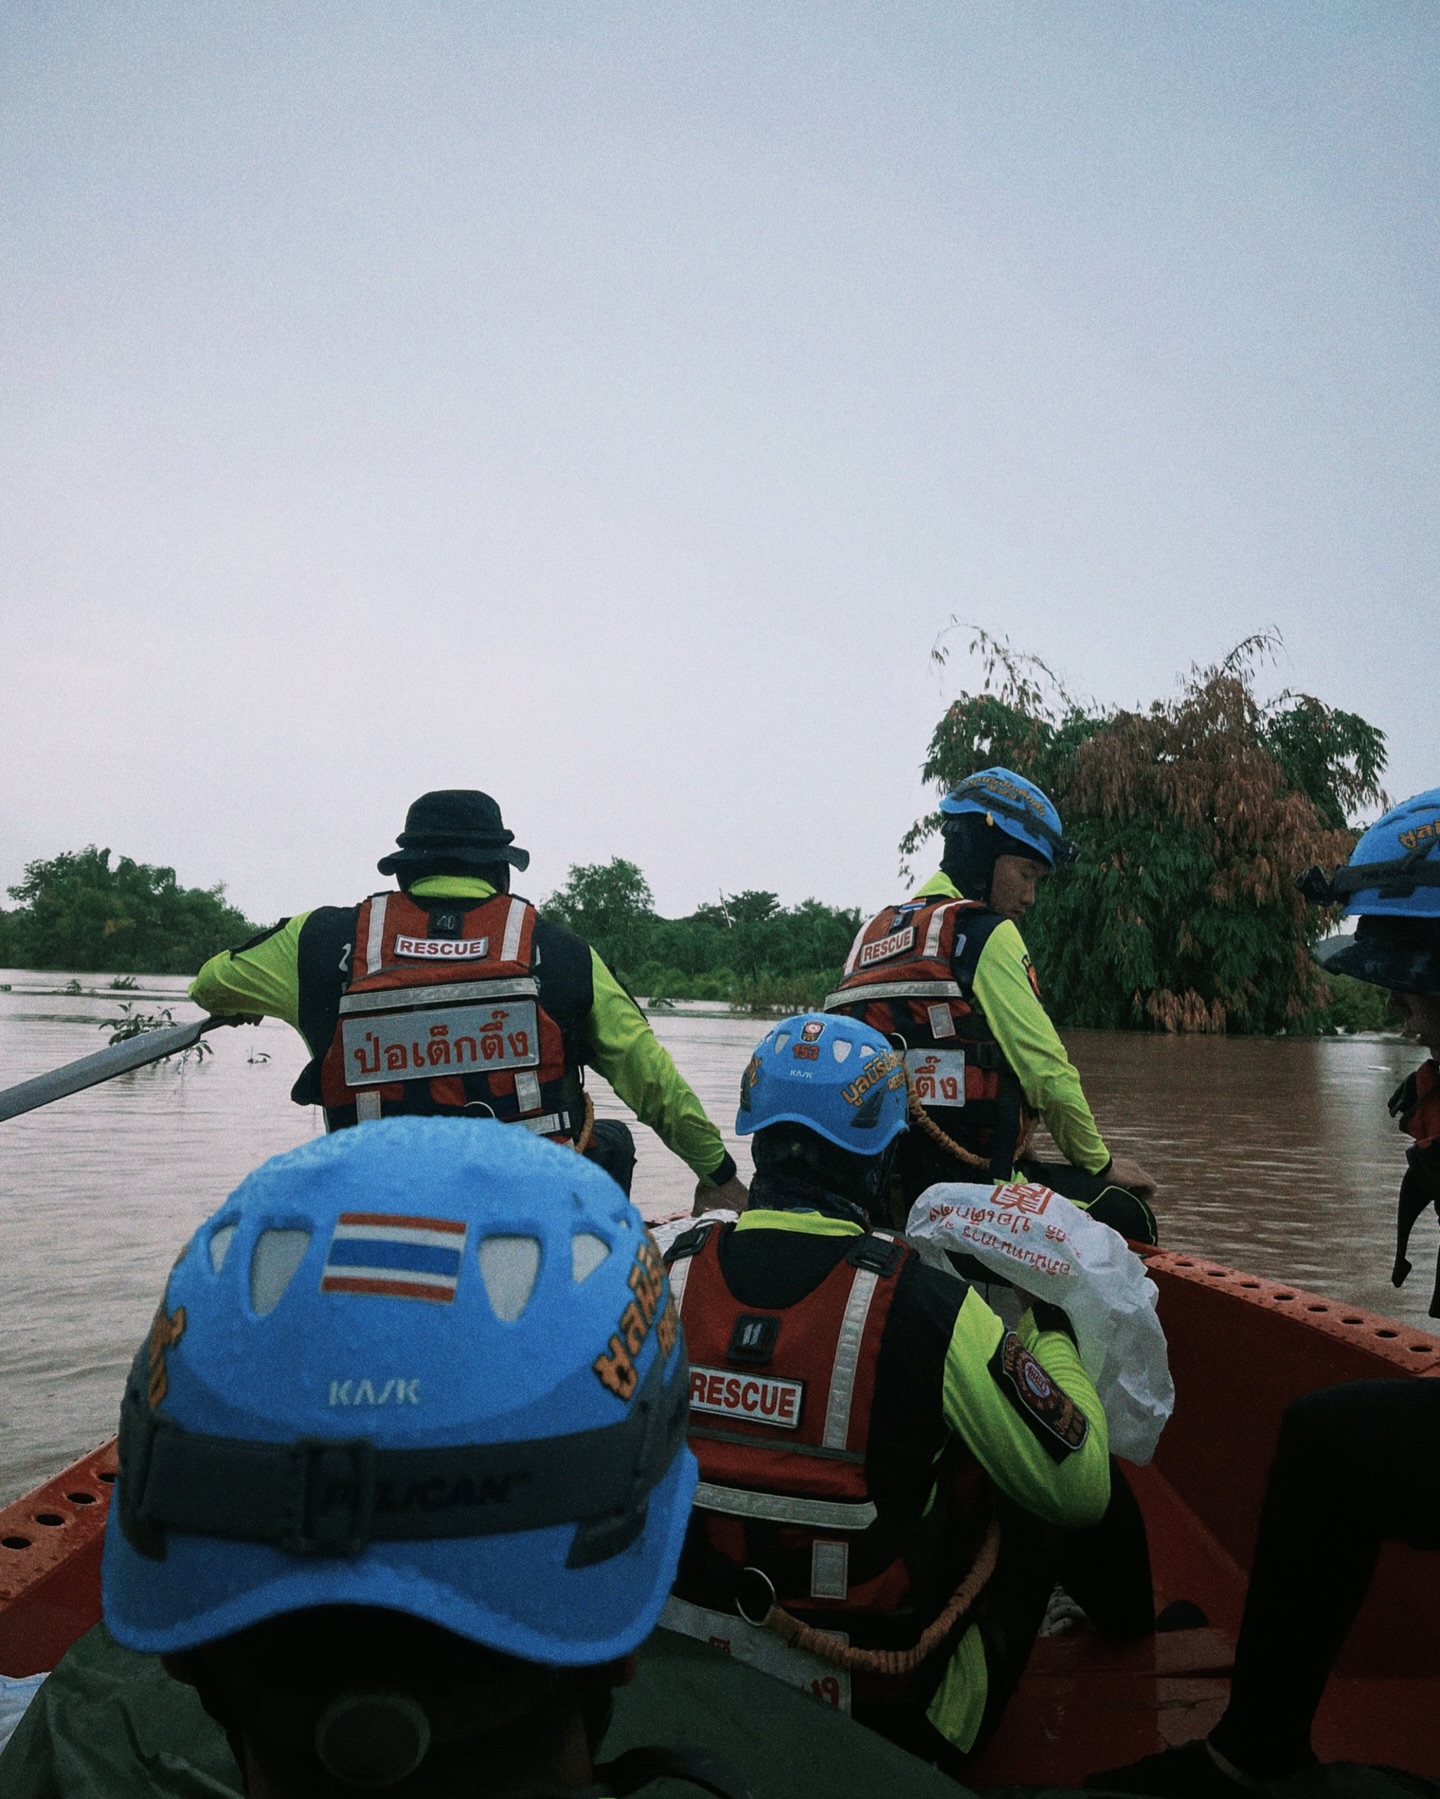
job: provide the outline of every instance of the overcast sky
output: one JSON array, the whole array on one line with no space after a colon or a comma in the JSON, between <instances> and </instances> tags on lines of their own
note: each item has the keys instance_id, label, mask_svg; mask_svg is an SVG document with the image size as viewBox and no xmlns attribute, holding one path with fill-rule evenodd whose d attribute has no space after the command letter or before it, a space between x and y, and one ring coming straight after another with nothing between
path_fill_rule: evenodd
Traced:
<instances>
[{"instance_id":1,"label":"overcast sky","mask_svg":"<svg viewBox=\"0 0 1440 1799\"><path fill-rule=\"evenodd\" d=\"M0 33L0 884L31 860L94 841L229 892L256 919L365 893L413 795L432 785L486 788L535 859L521 889L541 899L575 862L632 857L668 914L742 886L874 906L896 893L896 840L928 800L917 774L935 718L972 671L961 652L941 677L927 654L952 613L1043 654L1078 692L1129 706L1173 691L1178 672L1274 625L1287 650L1264 678L1359 712L1389 733L1392 795L1438 783L1440 10L1421 4L723 4L7 3Z\"/></svg>"}]
</instances>

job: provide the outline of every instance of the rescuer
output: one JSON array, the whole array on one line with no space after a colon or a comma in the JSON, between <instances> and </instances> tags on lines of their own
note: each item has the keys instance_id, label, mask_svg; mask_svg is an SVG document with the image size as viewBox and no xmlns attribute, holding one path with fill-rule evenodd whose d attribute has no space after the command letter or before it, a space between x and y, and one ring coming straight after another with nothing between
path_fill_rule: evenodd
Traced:
<instances>
[{"instance_id":1,"label":"rescuer","mask_svg":"<svg viewBox=\"0 0 1440 1799\"><path fill-rule=\"evenodd\" d=\"M103 1557L104 1619L119 1643L160 1656L224 1727L254 1799L398 1790L439 1796L631 1789L616 1776L596 1790L593 1759L613 1688L634 1673L630 1657L655 1626L677 1560L696 1476L685 1442L686 1362L659 1255L639 1216L602 1172L524 1133L430 1117L318 1140L263 1164L198 1231L171 1272L155 1321L133 1364L120 1413L118 1490ZM661 1753L670 1771L689 1777L686 1755Z\"/></svg>"},{"instance_id":2,"label":"rescuer","mask_svg":"<svg viewBox=\"0 0 1440 1799\"><path fill-rule=\"evenodd\" d=\"M1039 879L1077 858L1053 804L1036 785L1002 767L980 771L955 786L942 802L944 847L941 869L910 898L872 917L855 939L841 981L824 1008L862 1019L904 1051L916 1124L899 1149L897 1172L907 1204L935 1182L1030 1180L1049 1186L1129 1238L1153 1244L1158 1236L1149 1204L1155 1184L1137 1162L1112 1156L1100 1136L1078 1076L1041 1001L1036 973L1018 927L1034 900ZM1036 1116L1042 1119L1067 1161L1043 1163L1026 1154Z\"/></svg>"},{"instance_id":3,"label":"rescuer","mask_svg":"<svg viewBox=\"0 0 1440 1799\"><path fill-rule=\"evenodd\" d=\"M1226 1713L1209 1736L1095 1777L1087 1784L1117 1791L1200 1799L1254 1792L1312 1765L1311 1728L1326 1682L1366 1591L1382 1541L1399 1541L1421 1550L1440 1550L1440 1390L1432 1380L1359 1381L1309 1393L1285 1412L1264 1498ZM1407 1252L1410 1228L1427 1206L1440 1205L1440 793L1437 787L1393 808L1362 835L1348 864L1327 879L1319 868L1306 871L1297 883L1307 898L1358 916L1354 933L1323 940L1315 952L1325 969L1386 988L1406 1030L1427 1046L1430 1055L1393 1096L1389 1109L1412 1140L1401 1186L1393 1282L1398 1288L1411 1270ZM1429 1314L1440 1317L1439 1280Z\"/></svg>"},{"instance_id":4,"label":"rescuer","mask_svg":"<svg viewBox=\"0 0 1440 1799\"><path fill-rule=\"evenodd\" d=\"M666 1627L730 1645L732 1653L840 1704L903 1746L952 1772L990 1732L1021 1671L1056 1578L1058 1533L1046 1528L1092 1526L1105 1515L1109 1490L1106 1420L1061 1311L1038 1304L1009 1332L974 1290L882 1231L894 1152L907 1126L904 1063L881 1034L848 1017L811 1013L775 1025L743 1074L737 1131L752 1135L756 1171L749 1210L735 1224L699 1223L673 1243L668 1260L691 1359L691 1439L702 1481ZM1066 1584L1099 1621L1106 1605L1067 1571Z\"/></svg>"},{"instance_id":5,"label":"rescuer","mask_svg":"<svg viewBox=\"0 0 1440 1799\"><path fill-rule=\"evenodd\" d=\"M399 886L348 907L323 907L293 917L203 965L189 996L212 1014L262 1014L282 1018L301 1033L313 1057L291 1091L296 1104L323 1106L329 1130L393 1115L489 1115L558 1141L578 1143L628 1191L635 1154L628 1127L618 1121L596 1121L582 1085L582 1067L589 1064L697 1175L696 1205L744 1207L745 1192L722 1138L635 1003L586 942L509 891L511 866L523 871L529 862L490 795L448 789L424 794L410 808L396 849L377 864Z\"/></svg>"}]
</instances>

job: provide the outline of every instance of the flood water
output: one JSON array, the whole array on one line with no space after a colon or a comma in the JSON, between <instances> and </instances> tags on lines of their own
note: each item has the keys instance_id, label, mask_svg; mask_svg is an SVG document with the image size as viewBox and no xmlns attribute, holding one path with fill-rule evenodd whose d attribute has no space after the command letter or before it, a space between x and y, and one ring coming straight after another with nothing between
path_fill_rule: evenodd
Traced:
<instances>
[{"instance_id":1,"label":"flood water","mask_svg":"<svg viewBox=\"0 0 1440 1799\"><path fill-rule=\"evenodd\" d=\"M0 1126L0 1502L22 1492L113 1432L125 1371L157 1305L167 1271L187 1237L252 1166L321 1130L318 1114L291 1105L287 1093L306 1056L299 1038L281 1023L212 1033L215 1054L200 1063L140 1070ZM1195 1251L1426 1327L1436 1222L1422 1219L1411 1242L1415 1271L1399 1293L1389 1285L1395 1194L1404 1168L1404 1142L1384 1109L1387 1097L1425 1052L1398 1039L1259 1040L1072 1033L1067 1037L1108 1144L1141 1160L1162 1185L1157 1207L1165 1246ZM86 992L62 995L68 976L0 971L0 1088L104 1047L100 1025L125 1000L146 1011L170 1005L178 1023L198 1015L183 999L184 980L142 977L138 993L110 993L102 976L78 977ZM732 1131L739 1074L763 1023L679 1012L657 1014L652 1021L748 1175L749 1157ZM694 1181L647 1130L639 1129L635 1198L652 1218L688 1206ZM590 1078L599 1114L625 1115L602 1081Z\"/></svg>"}]
</instances>

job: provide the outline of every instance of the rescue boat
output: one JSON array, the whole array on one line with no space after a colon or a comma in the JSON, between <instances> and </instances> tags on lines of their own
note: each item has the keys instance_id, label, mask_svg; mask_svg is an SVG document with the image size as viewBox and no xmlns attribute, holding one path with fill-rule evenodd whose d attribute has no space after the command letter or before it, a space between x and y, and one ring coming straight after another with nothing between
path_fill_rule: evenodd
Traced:
<instances>
[{"instance_id":1,"label":"rescue boat","mask_svg":"<svg viewBox=\"0 0 1440 1799\"><path fill-rule=\"evenodd\" d=\"M1152 1465L1127 1469L1149 1529L1158 1607L1182 1598L1199 1605L1209 1622L1126 1644L1105 1643L1085 1625L1037 1642L998 1732L966 1771L972 1787L1077 1786L1085 1775L1205 1733L1222 1712L1265 1480L1283 1409L1302 1393L1356 1379L1440 1377L1440 1339L1392 1320L1185 1252L1141 1249L1157 1287L1178 1399ZM1314 1744L1321 1759L1388 1764L1426 1774L1440 1768L1440 1557L1389 1544L1318 1713ZM117 1465L113 1440L0 1511L0 1674L21 1676L49 1670L100 1615L100 1554Z\"/></svg>"}]
</instances>

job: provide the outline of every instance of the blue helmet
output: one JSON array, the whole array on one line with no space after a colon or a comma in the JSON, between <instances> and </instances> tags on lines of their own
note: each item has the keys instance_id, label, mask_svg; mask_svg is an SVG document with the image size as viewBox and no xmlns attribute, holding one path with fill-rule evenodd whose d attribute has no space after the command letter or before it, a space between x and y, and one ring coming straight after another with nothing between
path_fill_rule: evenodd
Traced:
<instances>
[{"instance_id":1,"label":"blue helmet","mask_svg":"<svg viewBox=\"0 0 1440 1799\"><path fill-rule=\"evenodd\" d=\"M1302 893L1316 902L1342 904L1347 915L1440 919L1440 788L1425 791L1392 808L1362 834L1347 863L1327 879L1319 868L1306 870L1296 881Z\"/></svg>"},{"instance_id":2,"label":"blue helmet","mask_svg":"<svg viewBox=\"0 0 1440 1799\"><path fill-rule=\"evenodd\" d=\"M1033 855L1051 869L1074 862L1079 854L1077 846L1063 837L1060 815L1051 800L1038 786L1006 768L994 767L974 773L949 791L939 806L944 820L979 814L1020 846L1019 852Z\"/></svg>"},{"instance_id":3,"label":"blue helmet","mask_svg":"<svg viewBox=\"0 0 1440 1799\"><path fill-rule=\"evenodd\" d=\"M653 1629L674 1576L698 1475L684 1440L687 1366L662 1260L639 1215L608 1176L572 1151L492 1121L401 1118L333 1134L266 1162L196 1233L171 1272L155 1322L135 1361L121 1411L119 1482L102 1564L105 1621L121 1643L146 1652L181 1652L289 1612L357 1604L407 1613L507 1655L564 1667L602 1663L635 1649Z\"/></svg>"},{"instance_id":4,"label":"blue helmet","mask_svg":"<svg viewBox=\"0 0 1440 1799\"><path fill-rule=\"evenodd\" d=\"M756 1048L742 1078L736 1131L746 1136L778 1122L801 1124L843 1150L862 1157L878 1157L908 1126L908 1100L903 1058L879 1032L843 1015L806 1013L778 1022Z\"/></svg>"}]
</instances>

